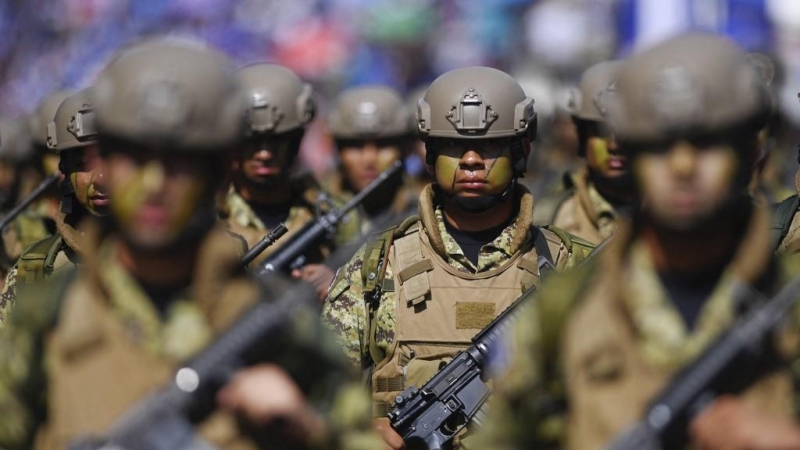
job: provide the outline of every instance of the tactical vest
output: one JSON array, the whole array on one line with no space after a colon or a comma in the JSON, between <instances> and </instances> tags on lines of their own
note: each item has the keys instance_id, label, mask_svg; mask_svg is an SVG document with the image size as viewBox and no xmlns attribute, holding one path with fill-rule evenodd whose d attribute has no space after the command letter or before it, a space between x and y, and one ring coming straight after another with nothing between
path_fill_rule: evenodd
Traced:
<instances>
[{"instance_id":1,"label":"tactical vest","mask_svg":"<svg viewBox=\"0 0 800 450\"><path fill-rule=\"evenodd\" d=\"M569 387L569 422L566 428L567 438L566 449L573 450L604 448L610 440L640 419L650 401L664 388L675 371L652 366L642 356L637 336L616 296L615 277L606 277L585 290L588 297L582 299L572 315L564 332L561 350ZM787 370L766 376L738 397L761 411L792 418L794 393L791 374Z\"/></svg>"},{"instance_id":2,"label":"tactical vest","mask_svg":"<svg viewBox=\"0 0 800 450\"><path fill-rule=\"evenodd\" d=\"M44 320L42 327L50 330L45 336L47 371L47 423L38 432L34 446L36 450L65 449L73 440L84 437L100 437L131 407L168 382L177 367L178 362L150 351L137 341L137 333L110 303L104 287L87 274L88 269L73 282L65 281L53 299L46 299L53 304L42 306L51 311L52 318ZM215 303L199 308L207 316L212 333L216 333L228 327L245 308L257 299L254 283L240 278L227 282L207 300ZM198 434L222 450L254 450L259 447L242 432L235 417L225 411L215 410L197 426ZM239 250L241 238L225 232L216 244ZM32 302L23 302L22 309L34 309Z\"/></svg>"},{"instance_id":3,"label":"tactical vest","mask_svg":"<svg viewBox=\"0 0 800 450\"><path fill-rule=\"evenodd\" d=\"M386 258L393 269L393 277L380 282L379 292L392 292L396 315L395 334L390 352L383 356L374 343L375 329L374 319L364 330L369 333L370 351L375 366L371 376L374 416L379 417L385 416L399 393L410 385L421 387L460 351L468 347L472 338L530 287L538 286L540 269L537 259L540 254L556 266L561 261L552 261L552 255L558 255L566 245L556 233L535 227L523 247L500 267L480 273L465 273L454 268L432 249L428 236L413 217L398 229L392 243L385 232L377 242L387 248ZM380 279L370 268L370 259L374 259L375 252L368 249L365 261L365 293ZM371 318L375 306L369 305Z\"/></svg>"},{"instance_id":4,"label":"tactical vest","mask_svg":"<svg viewBox=\"0 0 800 450\"><path fill-rule=\"evenodd\" d=\"M57 233L32 245L22 255L17 263L17 279L19 284L36 282L52 275L55 269L57 256L62 249L64 245L62 236Z\"/></svg>"}]
</instances>

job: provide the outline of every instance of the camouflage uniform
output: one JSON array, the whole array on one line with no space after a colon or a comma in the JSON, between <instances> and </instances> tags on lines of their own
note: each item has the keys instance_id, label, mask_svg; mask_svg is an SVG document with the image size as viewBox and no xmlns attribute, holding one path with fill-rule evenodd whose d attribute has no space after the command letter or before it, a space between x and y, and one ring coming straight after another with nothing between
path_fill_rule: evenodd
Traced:
<instances>
[{"instance_id":1,"label":"camouflage uniform","mask_svg":"<svg viewBox=\"0 0 800 450\"><path fill-rule=\"evenodd\" d=\"M323 320L339 337L345 348L345 354L355 369L363 369L383 362L374 360L376 347L382 355L391 355L397 329L397 313L396 298L402 290L398 284L397 293L385 289L377 300L372 314L374 331L367 329L370 322L368 308L365 298L366 290L363 269L367 246L360 249L347 265L340 269L330 291L323 310ZM435 250L451 269L469 276L481 274L508 266L509 261L519 258L520 254L530 250L530 219L532 211L532 201L526 189L518 187L521 200L520 214L492 243L484 246L480 251L477 266L469 261L457 243L445 228L441 205L434 203L433 188L430 184L420 197L420 211L430 219L408 219L421 225L422 231L442 245ZM555 238L548 242L555 266L559 269L571 268L584 258L591 248L590 244L577 241L567 244L554 235L547 235ZM395 268L387 262L383 280L392 280L396 278ZM379 415L386 412L375 409L375 414ZM388 253L397 252L391 246ZM521 246L522 241L528 242Z\"/></svg>"},{"instance_id":2,"label":"camouflage uniform","mask_svg":"<svg viewBox=\"0 0 800 450\"><path fill-rule=\"evenodd\" d=\"M612 205L597 191L590 179L587 168L583 168L565 177L565 183L567 190L557 208L551 223L555 226L595 244L598 244L612 235L619 221L619 216Z\"/></svg>"},{"instance_id":3,"label":"camouflage uniform","mask_svg":"<svg viewBox=\"0 0 800 450\"><path fill-rule=\"evenodd\" d=\"M36 282L67 269L74 268L77 263L77 255L80 251L83 233L64 221L66 216L62 213L56 217L56 234L34 243L23 252L19 260L8 273L0 299L0 328L2 328L4 319L14 307L19 289L22 285Z\"/></svg>"},{"instance_id":4,"label":"camouflage uniform","mask_svg":"<svg viewBox=\"0 0 800 450\"><path fill-rule=\"evenodd\" d=\"M767 212L759 209L754 214L746 236L699 315L694 330L689 330L667 295L641 237L632 234L628 226L621 230L607 251L586 266L553 278L540 292L536 308L532 308L520 320L514 334L514 360L507 374L499 380L489 420L482 430L482 440L487 448L506 449L540 448L558 441L572 449L599 448L639 418L648 400L664 386L672 375L695 358L732 324L736 316L730 284L735 278L751 283L766 295L774 294L792 275L797 262L780 261L779 282L758 283L768 272L772 263L767 235ZM791 374L784 371L775 378L767 377L744 394L746 399L781 414L794 413ZM548 407L564 404L568 398L569 404L568 419L552 414ZM649 375L638 374L635 363L642 364ZM632 330L621 338L615 330ZM629 382L638 375L635 386ZM607 395L610 401L597 401Z\"/></svg>"},{"instance_id":5,"label":"camouflage uniform","mask_svg":"<svg viewBox=\"0 0 800 450\"><path fill-rule=\"evenodd\" d=\"M105 239L97 250L87 251L85 271L79 272L65 288L64 279L69 280L69 271L51 279L57 288L47 295L27 297L14 312L11 326L4 330L4 346L0 359L0 408L8 419L0 423L0 446L10 449L29 448L35 433L35 448L62 448L81 433L101 433L150 389L165 383L179 363L205 347L247 307L257 300L255 284L242 276L229 277L219 276L236 263L243 249L241 240L218 229L208 234L202 244L193 282L169 300L167 309L161 313L136 281L115 258L115 239ZM331 443L317 443L320 448L373 448L380 443L371 437L366 411L370 405L358 388L341 388L332 398L318 388L344 376L334 373L311 377L299 371L293 375L313 382L303 388L330 418L334 439ZM324 335L309 329L316 321L311 310L293 316L296 325L288 328L286 336L273 341L281 350L275 361L286 367L301 367L300 361L320 352L336 355L338 350ZM199 433L222 448L255 448L224 413L216 412L199 425ZM69 404L62 403L64 390L90 386L93 394L71 399ZM104 349L111 346L113 352L129 354L121 359ZM81 360L73 360L69 355L81 352ZM131 364L140 361L151 361L145 367ZM46 410L49 418L45 421L42 414ZM107 342L98 347L91 342ZM46 399L39 396L43 392L49 393Z\"/></svg>"},{"instance_id":6,"label":"camouflage uniform","mask_svg":"<svg viewBox=\"0 0 800 450\"><path fill-rule=\"evenodd\" d=\"M280 248L282 242L286 242L305 225L314 220L320 212L324 213L332 207L341 207L345 202L338 197L323 193L314 179L309 174L292 178L291 183L295 192L288 216L284 223L289 231L274 245L266 249L255 261L262 260ZM250 247L262 239L268 231L246 200L241 197L231 186L226 197L226 205L221 210L221 216L230 230L244 237ZM308 256L308 263L320 263L337 247L357 239L360 235L360 215L354 211L343 218L331 240L323 243ZM324 197L328 199L329 204L319 204Z\"/></svg>"}]
</instances>

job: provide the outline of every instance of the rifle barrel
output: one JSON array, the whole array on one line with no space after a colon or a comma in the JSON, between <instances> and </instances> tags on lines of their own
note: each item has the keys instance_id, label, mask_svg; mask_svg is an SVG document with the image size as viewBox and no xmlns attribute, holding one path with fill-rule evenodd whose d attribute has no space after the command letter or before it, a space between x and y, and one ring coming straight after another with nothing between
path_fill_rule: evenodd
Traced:
<instances>
[{"instance_id":1,"label":"rifle barrel","mask_svg":"<svg viewBox=\"0 0 800 450\"><path fill-rule=\"evenodd\" d=\"M46 178L25 198L21 201L4 216L0 221L0 230L3 230L7 226L22 212L48 189L52 186L59 180L60 176L57 172L50 175Z\"/></svg>"},{"instance_id":2,"label":"rifle barrel","mask_svg":"<svg viewBox=\"0 0 800 450\"><path fill-rule=\"evenodd\" d=\"M254 259L289 231L288 230L284 223L280 223L279 225L269 232L257 243L250 248L242 257L240 261L241 266L246 266L251 263Z\"/></svg>"}]
</instances>

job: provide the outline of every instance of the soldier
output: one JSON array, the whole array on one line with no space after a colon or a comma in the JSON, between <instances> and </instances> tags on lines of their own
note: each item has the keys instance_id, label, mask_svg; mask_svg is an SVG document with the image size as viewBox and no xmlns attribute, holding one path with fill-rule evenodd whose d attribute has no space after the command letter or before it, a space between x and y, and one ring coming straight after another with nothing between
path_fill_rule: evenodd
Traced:
<instances>
[{"instance_id":1,"label":"soldier","mask_svg":"<svg viewBox=\"0 0 800 450\"><path fill-rule=\"evenodd\" d=\"M0 142L0 196L2 196L0 210L8 211L24 198L41 182L40 170L33 166L38 166L33 152L27 119L0 120L0 134L3 138ZM0 247L0 272L3 280L26 248L51 234L55 231L55 224L48 218L41 216L32 208L28 208L15 217L2 231L2 247ZM3 300L0 296L0 310L3 310ZM0 322L2 322L2 314L0 314Z\"/></svg>"},{"instance_id":2,"label":"soldier","mask_svg":"<svg viewBox=\"0 0 800 450\"><path fill-rule=\"evenodd\" d=\"M77 228L83 219L108 214L109 200L103 185L103 174L100 170L97 135L94 125L94 113L88 90L83 90L66 98L58 108L53 121L47 127L48 137L47 144L56 151L59 158L59 170L64 176L61 186L62 197L59 212L56 218L56 233L35 243L26 249L8 275L0 301L0 318L5 317L16 301L18 290L22 285L41 280L67 268L74 267L81 257L84 233Z\"/></svg>"},{"instance_id":3,"label":"soldier","mask_svg":"<svg viewBox=\"0 0 800 450\"><path fill-rule=\"evenodd\" d=\"M301 80L290 70L276 64L255 64L238 70L237 77L251 103L247 113L246 141L241 148L236 149L232 165L232 187L227 196L227 205L222 214L231 231L241 234L252 245L283 221L290 231L277 243L261 254L260 260L275 251L294 234L326 208L341 204L321 190L317 182L309 175L294 175L292 170L298 155L305 128L315 116L315 105L311 86ZM310 282L323 299L334 273L321 264L335 246L348 242L358 236L358 218L352 213L339 226L331 242L326 242L306 254L307 264L294 272L294 276Z\"/></svg>"},{"instance_id":4,"label":"soldier","mask_svg":"<svg viewBox=\"0 0 800 450\"><path fill-rule=\"evenodd\" d=\"M725 331L748 304L735 300L733 286L741 282L769 298L793 274L785 260L775 261L769 241L769 213L747 195L747 185L758 146L758 134L769 114L770 104L758 76L741 51L723 38L700 34L674 38L632 58L622 69L608 117L616 138L630 153L635 180L645 202L631 224L619 229L607 248L588 264L572 272L554 277L543 287L529 315L519 318L516 358L505 379L496 381L498 388L485 431L486 448L508 449L541 448L547 432L562 431L565 449L603 449L609 441L639 419L649 401L663 389L674 374L694 360ZM793 380L789 370L779 370L763 378L738 397L724 397L711 405L690 425L691 437L699 449L746 449L800 448L800 430L793 418ZM569 400L567 426L559 428L546 408Z\"/></svg>"},{"instance_id":5,"label":"soldier","mask_svg":"<svg viewBox=\"0 0 800 450\"><path fill-rule=\"evenodd\" d=\"M339 152L340 166L330 185L330 191L342 197L351 197L362 190L398 160L404 160L411 150L412 140L417 138L413 133L413 121L399 94L388 87L370 86L349 89L341 93L336 100L333 111L328 118L328 128L335 141ZM398 175L384 188L369 196L362 204L366 216L362 228L365 235L371 230L382 229L398 223L416 212L418 192L413 186L411 178Z\"/></svg>"},{"instance_id":6,"label":"soldier","mask_svg":"<svg viewBox=\"0 0 800 450\"><path fill-rule=\"evenodd\" d=\"M621 210L631 207L637 199L625 153L610 134L605 118L606 108L603 97L609 95L621 62L604 62L589 68L581 79L579 106L575 105L572 117L578 132L578 155L586 159L586 165L564 177L565 191L553 217L552 224L575 235L597 244L610 236L616 227Z\"/></svg>"},{"instance_id":7,"label":"soldier","mask_svg":"<svg viewBox=\"0 0 800 450\"><path fill-rule=\"evenodd\" d=\"M427 166L437 182L428 185L419 198L419 214L366 244L337 275L323 309L323 319L344 343L346 354L355 368L369 370L376 423L388 442L398 448L403 442L389 429L385 417L397 395L408 385L422 386L451 356L470 345L470 339L524 292L539 283L540 271L552 266L559 270L574 266L592 246L557 229L538 228L532 225L533 199L529 191L517 183L526 166L527 157L536 134L536 117L532 98L527 98L518 83L506 73L486 67L469 67L448 72L433 82L419 104L417 118L419 132L426 144ZM461 436L455 446L465 445Z\"/></svg>"},{"instance_id":8,"label":"soldier","mask_svg":"<svg viewBox=\"0 0 800 450\"><path fill-rule=\"evenodd\" d=\"M47 147L47 126L54 118L58 108L66 98L73 94L69 91L57 91L45 97L28 117L29 124L33 147L37 162L36 168L38 172L37 180L41 181L47 176L58 171L59 164L59 158L54 149ZM41 215L55 221L58 214L61 195L56 188L47 190L39 201L31 207L35 211Z\"/></svg>"},{"instance_id":9,"label":"soldier","mask_svg":"<svg viewBox=\"0 0 800 450\"><path fill-rule=\"evenodd\" d=\"M112 209L99 236L88 232L83 247L83 264L77 271L51 278L56 284L46 296L29 295L18 304L0 342L0 409L6 413L0 427L0 447L9 448L65 449L75 438L103 434L129 408L157 387L166 384L181 361L203 349L243 311L260 298L258 285L237 269L244 241L217 226L214 197L225 175L227 153L240 139L244 106L231 63L223 56L195 42L162 39L145 41L127 48L100 74L93 92L100 151ZM360 435L355 425L347 434L313 410L304 396L316 391L335 407L329 412L347 424L358 424L358 404L347 400L355 390L318 391L341 375L307 368L313 344L321 355L330 350L323 340L294 344L315 335L320 325L313 311L300 311L286 323L287 336L274 336L276 361L292 361L288 369L264 364L239 372L218 398L225 409L216 409L197 426L200 435L221 449L255 449L286 440L285 448L304 448L312 443L329 443L334 447ZM291 436L268 434L260 439L257 432L280 417ZM299 387L285 372L312 374L316 385ZM240 414L248 423L234 420ZM354 408L343 413L335 408Z\"/></svg>"}]
</instances>

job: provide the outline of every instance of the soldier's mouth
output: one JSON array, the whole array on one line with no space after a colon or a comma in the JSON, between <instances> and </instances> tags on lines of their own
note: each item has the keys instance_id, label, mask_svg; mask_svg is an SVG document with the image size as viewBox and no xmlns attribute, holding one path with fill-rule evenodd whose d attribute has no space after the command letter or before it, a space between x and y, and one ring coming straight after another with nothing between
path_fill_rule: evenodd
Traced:
<instances>
[{"instance_id":1,"label":"soldier's mouth","mask_svg":"<svg viewBox=\"0 0 800 450\"><path fill-rule=\"evenodd\" d=\"M89 198L89 200L93 206L108 206L110 202L110 200L108 196L104 195L94 195Z\"/></svg>"}]
</instances>

